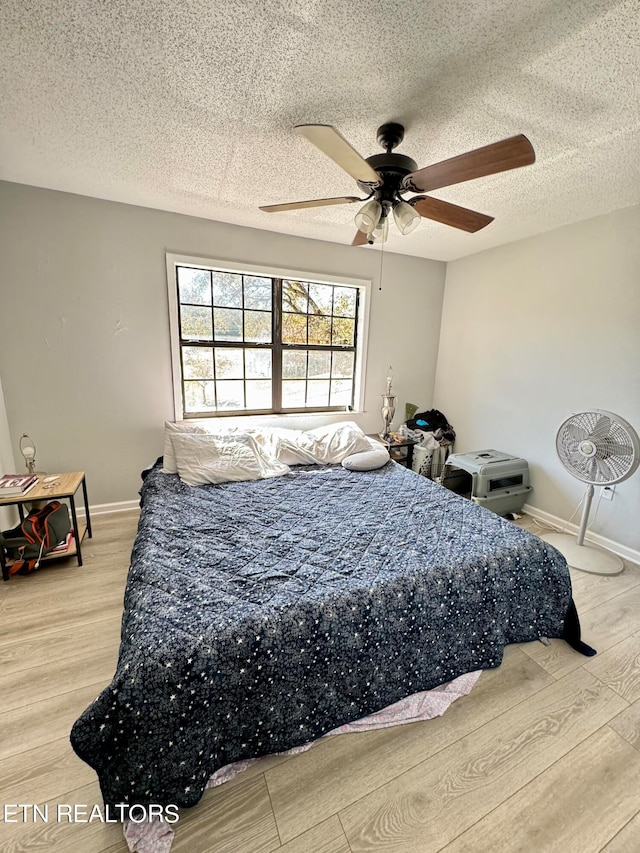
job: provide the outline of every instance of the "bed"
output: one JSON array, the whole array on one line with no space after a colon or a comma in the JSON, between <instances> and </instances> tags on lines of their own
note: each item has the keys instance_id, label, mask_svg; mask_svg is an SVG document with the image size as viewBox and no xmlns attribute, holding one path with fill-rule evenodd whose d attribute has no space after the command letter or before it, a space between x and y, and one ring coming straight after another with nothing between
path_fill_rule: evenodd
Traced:
<instances>
[{"instance_id":1,"label":"bed","mask_svg":"<svg viewBox=\"0 0 640 853\"><path fill-rule=\"evenodd\" d=\"M112 682L74 724L70 739L77 754L97 771L105 804L197 804L212 773L233 762L291 749L419 691L430 689L465 673L500 666L505 644L563 637L583 652L566 561L555 549L507 521L392 461L371 471L355 472L338 465L297 465L282 476L196 487L184 484L179 475L163 473L160 460L145 474L141 490L141 515L126 587L119 661Z\"/></svg>"}]
</instances>

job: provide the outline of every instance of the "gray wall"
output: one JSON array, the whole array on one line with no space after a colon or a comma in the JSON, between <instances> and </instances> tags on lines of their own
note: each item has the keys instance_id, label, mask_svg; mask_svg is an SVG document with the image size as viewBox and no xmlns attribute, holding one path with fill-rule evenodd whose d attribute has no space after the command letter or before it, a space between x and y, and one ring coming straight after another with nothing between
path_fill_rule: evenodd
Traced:
<instances>
[{"instance_id":1,"label":"gray wall","mask_svg":"<svg viewBox=\"0 0 640 853\"><path fill-rule=\"evenodd\" d=\"M399 410L408 401L427 407L432 403L445 274L444 263L389 254L383 256L383 288L379 291L380 252L293 237L5 182L0 184L0 248L3 261L0 309L0 372L15 459L20 434L27 431L37 444L39 468L50 471L86 469L91 504L102 504L136 499L141 469L162 453L164 420L173 418L165 253L169 252L362 278L373 279L368 355L365 412L355 418L368 433L380 428L380 404L388 366L392 364Z\"/></svg>"},{"instance_id":2,"label":"gray wall","mask_svg":"<svg viewBox=\"0 0 640 853\"><path fill-rule=\"evenodd\" d=\"M586 489L562 468L554 451L557 426L574 411L593 408L612 410L640 429L640 206L598 217L448 264L434 405L444 411L457 430L456 451L462 452L488 448L509 452L529 460L534 488L530 503L557 517L568 519ZM617 487L612 503L601 501L592 531L634 550L640 550L640 471Z\"/></svg>"}]
</instances>

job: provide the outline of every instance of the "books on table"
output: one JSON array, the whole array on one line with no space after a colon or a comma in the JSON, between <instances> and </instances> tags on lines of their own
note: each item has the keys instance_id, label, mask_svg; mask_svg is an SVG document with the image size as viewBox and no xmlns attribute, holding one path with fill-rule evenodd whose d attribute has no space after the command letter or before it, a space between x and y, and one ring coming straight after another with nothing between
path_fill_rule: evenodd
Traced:
<instances>
[{"instance_id":1,"label":"books on table","mask_svg":"<svg viewBox=\"0 0 640 853\"><path fill-rule=\"evenodd\" d=\"M19 496L24 495L38 483L38 476L34 474L27 474L23 475L17 474L5 474L0 479L0 498Z\"/></svg>"}]
</instances>

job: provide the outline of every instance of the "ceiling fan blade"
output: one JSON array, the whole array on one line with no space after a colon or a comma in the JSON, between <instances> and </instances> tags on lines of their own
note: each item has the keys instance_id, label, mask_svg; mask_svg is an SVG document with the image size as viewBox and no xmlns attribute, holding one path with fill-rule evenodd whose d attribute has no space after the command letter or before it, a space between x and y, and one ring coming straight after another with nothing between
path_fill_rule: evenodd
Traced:
<instances>
[{"instance_id":1,"label":"ceiling fan blade","mask_svg":"<svg viewBox=\"0 0 640 853\"><path fill-rule=\"evenodd\" d=\"M316 207L351 203L356 202L360 202L366 200L356 197L340 197L310 200L288 203L269 205L259 207L260 210L267 212L274 212Z\"/></svg>"},{"instance_id":2,"label":"ceiling fan blade","mask_svg":"<svg viewBox=\"0 0 640 853\"><path fill-rule=\"evenodd\" d=\"M304 137L318 148L357 181L364 183L373 187L380 186L382 182L379 175L367 162L347 141L334 127L327 125L299 125L294 128L296 133Z\"/></svg>"},{"instance_id":3,"label":"ceiling fan blade","mask_svg":"<svg viewBox=\"0 0 640 853\"><path fill-rule=\"evenodd\" d=\"M493 217L438 199L430 197L424 197L410 202L415 209L422 216L471 233L475 233L488 225L493 221Z\"/></svg>"},{"instance_id":4,"label":"ceiling fan blade","mask_svg":"<svg viewBox=\"0 0 640 853\"><path fill-rule=\"evenodd\" d=\"M403 180L403 190L417 192L427 192L443 187L532 164L535 160L535 152L529 140L523 135L517 135L418 170L409 174Z\"/></svg>"},{"instance_id":5,"label":"ceiling fan blade","mask_svg":"<svg viewBox=\"0 0 640 853\"><path fill-rule=\"evenodd\" d=\"M370 239L368 235L358 229L354 238L351 244L353 246L359 246L367 244Z\"/></svg>"}]
</instances>

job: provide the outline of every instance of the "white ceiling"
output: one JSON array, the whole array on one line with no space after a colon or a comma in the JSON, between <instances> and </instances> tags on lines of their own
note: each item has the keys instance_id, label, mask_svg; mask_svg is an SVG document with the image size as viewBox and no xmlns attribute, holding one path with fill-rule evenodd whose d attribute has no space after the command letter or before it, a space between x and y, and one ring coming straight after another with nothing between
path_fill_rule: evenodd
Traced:
<instances>
[{"instance_id":1,"label":"white ceiling","mask_svg":"<svg viewBox=\"0 0 640 853\"><path fill-rule=\"evenodd\" d=\"M389 120L405 124L405 140L397 150L425 166L518 133L529 137L538 156L534 165L439 190L432 195L494 216L496 221L475 235L423 219L416 231L403 238L392 224L386 250L445 261L640 202L640 2L629 0L294 0L3 0L0 39L0 177L7 180L345 244L353 240L355 204L267 214L257 206L313 198L360 194L353 179L292 130L297 123L333 124L364 157L382 152L376 141L376 127Z\"/></svg>"}]
</instances>

